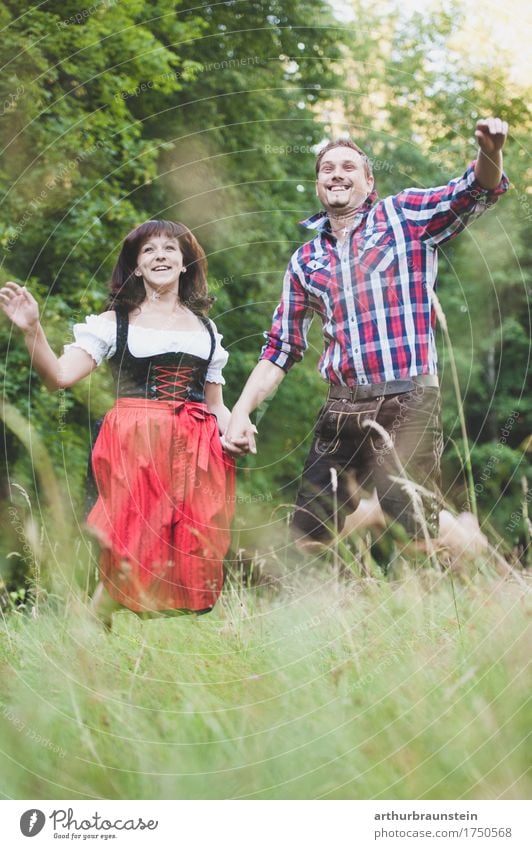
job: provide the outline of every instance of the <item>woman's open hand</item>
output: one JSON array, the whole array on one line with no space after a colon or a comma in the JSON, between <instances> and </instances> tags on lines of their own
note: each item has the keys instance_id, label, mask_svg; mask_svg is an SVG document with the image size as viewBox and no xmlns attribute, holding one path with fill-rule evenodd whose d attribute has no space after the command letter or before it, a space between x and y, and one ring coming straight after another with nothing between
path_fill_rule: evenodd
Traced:
<instances>
[{"instance_id":1,"label":"woman's open hand","mask_svg":"<svg viewBox=\"0 0 532 849\"><path fill-rule=\"evenodd\" d=\"M24 332L28 331L38 324L39 320L39 308L36 300L25 288L13 282L7 282L0 290L0 306L9 319Z\"/></svg>"}]
</instances>

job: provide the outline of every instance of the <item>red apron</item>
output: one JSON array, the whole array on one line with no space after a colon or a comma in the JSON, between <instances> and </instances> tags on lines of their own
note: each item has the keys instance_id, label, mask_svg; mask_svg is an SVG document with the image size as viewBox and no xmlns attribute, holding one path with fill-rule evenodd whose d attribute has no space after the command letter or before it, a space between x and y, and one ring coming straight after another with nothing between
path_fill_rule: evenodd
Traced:
<instances>
[{"instance_id":1,"label":"red apron","mask_svg":"<svg viewBox=\"0 0 532 849\"><path fill-rule=\"evenodd\" d=\"M148 611L178 609L202 610L214 606L223 584L222 562L230 543L230 525L234 510L235 474L234 461L222 450L216 418L202 402L120 398L105 417L92 454L92 463L99 496L86 521L101 544L100 577L112 598L133 611Z\"/></svg>"}]
</instances>

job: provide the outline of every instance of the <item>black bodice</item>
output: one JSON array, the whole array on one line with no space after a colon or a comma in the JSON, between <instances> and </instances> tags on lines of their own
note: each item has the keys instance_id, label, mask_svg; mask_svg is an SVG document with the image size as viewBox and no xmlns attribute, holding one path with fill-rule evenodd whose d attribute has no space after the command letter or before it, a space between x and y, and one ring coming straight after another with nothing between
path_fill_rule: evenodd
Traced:
<instances>
[{"instance_id":1,"label":"black bodice","mask_svg":"<svg viewBox=\"0 0 532 849\"><path fill-rule=\"evenodd\" d=\"M129 317L127 311L116 309L117 336L115 353L109 362L115 385L116 397L131 397L164 400L187 400L201 402L205 401L204 390L207 371L215 349L215 337L210 323L206 317L199 316L210 336L211 346L208 358L204 359L187 353L173 352L145 357L134 357L129 350L128 341Z\"/></svg>"}]
</instances>

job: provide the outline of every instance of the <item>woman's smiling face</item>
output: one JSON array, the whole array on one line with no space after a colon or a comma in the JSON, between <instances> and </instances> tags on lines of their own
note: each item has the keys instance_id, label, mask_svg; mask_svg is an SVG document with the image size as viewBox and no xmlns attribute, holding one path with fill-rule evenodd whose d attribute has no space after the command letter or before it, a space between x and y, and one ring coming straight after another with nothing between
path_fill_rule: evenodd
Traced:
<instances>
[{"instance_id":1,"label":"woman's smiling face","mask_svg":"<svg viewBox=\"0 0 532 849\"><path fill-rule=\"evenodd\" d=\"M179 280L183 267L183 256L177 239L162 234L151 237L141 247L137 259L137 272L140 272L147 287L157 290L168 290L175 287L177 292Z\"/></svg>"}]
</instances>

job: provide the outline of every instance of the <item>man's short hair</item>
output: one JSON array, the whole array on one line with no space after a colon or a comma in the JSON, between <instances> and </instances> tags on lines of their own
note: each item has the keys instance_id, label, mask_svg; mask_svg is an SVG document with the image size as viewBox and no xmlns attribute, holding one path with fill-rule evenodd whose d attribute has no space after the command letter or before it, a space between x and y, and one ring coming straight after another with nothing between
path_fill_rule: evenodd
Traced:
<instances>
[{"instance_id":1,"label":"man's short hair","mask_svg":"<svg viewBox=\"0 0 532 849\"><path fill-rule=\"evenodd\" d=\"M369 179L372 175L372 165L370 160L366 153L350 138L342 138L330 141L318 152L315 165L316 176L317 178L322 160L325 154L332 149L343 146L353 150L360 154L363 160L366 177Z\"/></svg>"}]
</instances>

